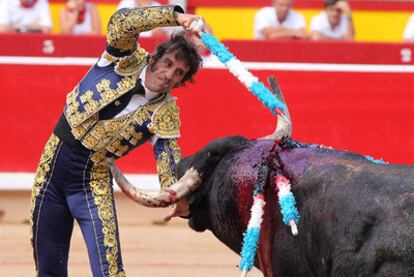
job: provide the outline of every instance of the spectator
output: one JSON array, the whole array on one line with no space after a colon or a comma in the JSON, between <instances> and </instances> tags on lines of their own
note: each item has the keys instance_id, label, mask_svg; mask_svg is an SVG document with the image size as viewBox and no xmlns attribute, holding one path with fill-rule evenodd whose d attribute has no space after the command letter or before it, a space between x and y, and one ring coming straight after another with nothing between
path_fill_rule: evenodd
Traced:
<instances>
[{"instance_id":1,"label":"spectator","mask_svg":"<svg viewBox=\"0 0 414 277\"><path fill-rule=\"evenodd\" d=\"M405 28L403 37L405 41L410 42L414 42L414 13L413 13L410 18Z\"/></svg>"},{"instance_id":2,"label":"spectator","mask_svg":"<svg viewBox=\"0 0 414 277\"><path fill-rule=\"evenodd\" d=\"M355 35L351 9L349 3L345 0L325 0L324 9L321 13L313 17L310 24L311 36L312 40L325 40L329 39L348 40L353 40Z\"/></svg>"},{"instance_id":3,"label":"spectator","mask_svg":"<svg viewBox=\"0 0 414 277\"><path fill-rule=\"evenodd\" d=\"M101 23L97 8L95 4L91 3L87 0L68 0L66 7L60 10L59 17L60 30L62 34L87 35L99 35L101 31Z\"/></svg>"},{"instance_id":4,"label":"spectator","mask_svg":"<svg viewBox=\"0 0 414 277\"><path fill-rule=\"evenodd\" d=\"M290 10L295 0L273 0L273 7L265 7L261 9L256 13L254 26L255 38L258 39L280 39L307 38L305 17L301 14Z\"/></svg>"},{"instance_id":5,"label":"spectator","mask_svg":"<svg viewBox=\"0 0 414 277\"><path fill-rule=\"evenodd\" d=\"M52 28L52 21L51 21L49 4L47 0L4 0L0 2L0 32L36 32L49 33Z\"/></svg>"},{"instance_id":6,"label":"spectator","mask_svg":"<svg viewBox=\"0 0 414 277\"><path fill-rule=\"evenodd\" d=\"M156 6L160 6L161 4L155 1L149 0L121 0L117 7L117 10L124 8L136 8L143 7ZM150 31L140 33L140 37L167 37L171 32L167 29L169 28L157 28Z\"/></svg>"}]
</instances>

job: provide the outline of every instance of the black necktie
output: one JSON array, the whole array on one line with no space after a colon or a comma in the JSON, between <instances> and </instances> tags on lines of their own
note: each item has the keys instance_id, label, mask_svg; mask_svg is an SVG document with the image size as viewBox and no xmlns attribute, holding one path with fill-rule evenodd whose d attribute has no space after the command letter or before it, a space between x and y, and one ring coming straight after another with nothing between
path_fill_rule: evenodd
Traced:
<instances>
[{"instance_id":1,"label":"black necktie","mask_svg":"<svg viewBox=\"0 0 414 277\"><path fill-rule=\"evenodd\" d=\"M141 83L141 79L138 79L134 88L112 102L102 109L99 113L99 118L102 120L112 119L113 118L127 106L131 99L134 94L138 94L144 96L145 98L145 89Z\"/></svg>"},{"instance_id":2,"label":"black necktie","mask_svg":"<svg viewBox=\"0 0 414 277\"><path fill-rule=\"evenodd\" d=\"M142 84L142 80L140 79L139 78L133 90L130 91L134 94L139 94L145 97L145 89L143 85Z\"/></svg>"}]
</instances>

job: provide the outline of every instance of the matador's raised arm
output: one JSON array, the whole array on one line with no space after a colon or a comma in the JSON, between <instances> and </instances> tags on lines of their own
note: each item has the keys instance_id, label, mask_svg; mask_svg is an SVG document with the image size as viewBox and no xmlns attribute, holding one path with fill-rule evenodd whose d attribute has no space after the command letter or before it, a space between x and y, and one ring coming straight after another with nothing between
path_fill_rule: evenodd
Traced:
<instances>
[{"instance_id":1,"label":"matador's raised arm","mask_svg":"<svg viewBox=\"0 0 414 277\"><path fill-rule=\"evenodd\" d=\"M160 6L130 9L122 9L116 12L111 18L108 25L108 30L106 38L106 51L110 54L116 57L121 57L129 55L137 48L137 40L140 32L148 31L157 27L174 26L178 26L175 17L175 13L183 13L183 9L179 6L173 5L168 5L166 6Z\"/></svg>"}]
</instances>

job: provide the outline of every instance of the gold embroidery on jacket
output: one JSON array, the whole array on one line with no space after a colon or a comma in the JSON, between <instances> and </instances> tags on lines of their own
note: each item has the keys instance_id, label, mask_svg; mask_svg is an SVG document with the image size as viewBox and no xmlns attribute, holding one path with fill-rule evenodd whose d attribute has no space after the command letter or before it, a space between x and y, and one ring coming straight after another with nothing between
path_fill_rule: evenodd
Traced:
<instances>
[{"instance_id":1,"label":"gold embroidery on jacket","mask_svg":"<svg viewBox=\"0 0 414 277\"><path fill-rule=\"evenodd\" d=\"M159 106L154 112L152 116L150 125L149 126L150 131L156 135L161 138L176 138L180 136L180 125L179 109L176 104L175 99L176 98L172 98L164 104Z\"/></svg>"},{"instance_id":2,"label":"gold embroidery on jacket","mask_svg":"<svg viewBox=\"0 0 414 277\"><path fill-rule=\"evenodd\" d=\"M130 146L125 145L122 145L120 140L116 140L110 143L106 148L108 151L114 154L119 157L121 157L128 151L129 147Z\"/></svg>"},{"instance_id":3,"label":"gold embroidery on jacket","mask_svg":"<svg viewBox=\"0 0 414 277\"><path fill-rule=\"evenodd\" d=\"M106 40L108 45L122 52L134 50L137 48L137 40L140 32L152 30L156 27L171 26L177 26L173 13L174 9L174 6L160 6L158 7L152 7L133 9L125 10L117 12L111 17L108 29Z\"/></svg>"},{"instance_id":4,"label":"gold embroidery on jacket","mask_svg":"<svg viewBox=\"0 0 414 277\"><path fill-rule=\"evenodd\" d=\"M77 140L81 139L86 133L98 120L98 114L94 114L86 120L80 125L76 127L72 128L72 133Z\"/></svg>"},{"instance_id":5,"label":"gold embroidery on jacket","mask_svg":"<svg viewBox=\"0 0 414 277\"><path fill-rule=\"evenodd\" d=\"M78 87L76 87L67 95L66 100L66 104L65 115L70 125L74 127L76 127L79 123L80 122L84 121L83 116L84 118L83 114L78 111L80 104L76 99L79 94L78 89Z\"/></svg>"},{"instance_id":6,"label":"gold embroidery on jacket","mask_svg":"<svg viewBox=\"0 0 414 277\"><path fill-rule=\"evenodd\" d=\"M119 271L117 262L119 254L119 246L116 237L117 227L115 221L115 211L113 205L113 195L111 187L111 181L109 173L109 169L107 165L99 164L94 164L90 176L90 185L93 198L98 210L98 215L102 225L102 232L104 236L103 240L106 251L106 259L109 265L109 270L110 276L123 276L124 274Z\"/></svg>"},{"instance_id":7,"label":"gold embroidery on jacket","mask_svg":"<svg viewBox=\"0 0 414 277\"><path fill-rule=\"evenodd\" d=\"M150 118L150 114L148 110L148 107L144 106L142 108L138 109L134 116L133 117L134 121L140 125L143 125L145 121L146 121Z\"/></svg>"},{"instance_id":8,"label":"gold embroidery on jacket","mask_svg":"<svg viewBox=\"0 0 414 277\"><path fill-rule=\"evenodd\" d=\"M78 126L94 114L116 99L132 89L135 86L138 75L134 75L132 76L128 76L123 78L117 83L117 87L113 90L110 86L110 80L102 79L96 86L99 93L100 99L98 100L93 99L93 92L90 90L86 91L83 95L80 96L80 100L82 103L85 110L84 112L79 111L80 104L77 100L77 96L79 95L78 88L77 86L72 92L68 94L67 99L67 106L65 114L67 119L69 123L72 128L76 128Z\"/></svg>"},{"instance_id":9,"label":"gold embroidery on jacket","mask_svg":"<svg viewBox=\"0 0 414 277\"><path fill-rule=\"evenodd\" d=\"M169 94L165 94L153 102L150 102L143 106L138 108L133 114L128 114L122 117L100 122L92 128L82 141L83 145L88 148L94 146L93 151L98 151L105 147L107 151L105 155L109 152L119 157L123 156L130 148L128 145L123 145L120 141L124 138L128 139L132 145L136 145L143 137L143 133L139 132L133 134L132 129L126 129L130 127L135 128L136 123L141 126L150 118L151 114L150 112L156 110L160 106L165 104ZM107 124L105 129L100 128L101 124ZM98 160L98 157L93 157L92 160ZM109 128L108 126L112 126L114 128ZM89 133L94 137L92 139ZM114 123L118 121L118 124ZM128 132L132 132L129 135Z\"/></svg>"},{"instance_id":10,"label":"gold embroidery on jacket","mask_svg":"<svg viewBox=\"0 0 414 277\"><path fill-rule=\"evenodd\" d=\"M86 114L91 114L96 110L99 105L99 101L97 101L94 99L93 98L93 91L89 90L84 93L84 94L80 96L80 100L86 112ZM104 82L107 80L103 80L100 82ZM99 85L98 83L97 87Z\"/></svg>"},{"instance_id":11,"label":"gold embroidery on jacket","mask_svg":"<svg viewBox=\"0 0 414 277\"><path fill-rule=\"evenodd\" d=\"M143 132L136 132L137 125L142 127L148 119L149 120L154 111L159 111L159 108L172 103L174 99L169 96L169 94L165 94L158 99L145 105L140 107L133 113L128 114L122 117L113 119L100 121L94 126L88 132L81 141L86 148L96 151L90 158L95 162L103 162L107 156L109 152L120 158L127 153L133 146L138 144L144 137ZM125 139L129 142L125 143L124 139ZM178 157L177 152L174 157Z\"/></svg>"},{"instance_id":12,"label":"gold embroidery on jacket","mask_svg":"<svg viewBox=\"0 0 414 277\"><path fill-rule=\"evenodd\" d=\"M141 132L137 132L134 126L132 125L130 126L129 126L121 132L121 136L128 140L132 145L136 145L142 138L143 137L143 133Z\"/></svg>"},{"instance_id":13,"label":"gold embroidery on jacket","mask_svg":"<svg viewBox=\"0 0 414 277\"><path fill-rule=\"evenodd\" d=\"M128 114L121 117L108 120L103 120L98 122L85 136L81 141L84 146L90 150L97 151L103 148L112 141L115 136L122 130L122 127L128 123L131 114Z\"/></svg>"}]
</instances>

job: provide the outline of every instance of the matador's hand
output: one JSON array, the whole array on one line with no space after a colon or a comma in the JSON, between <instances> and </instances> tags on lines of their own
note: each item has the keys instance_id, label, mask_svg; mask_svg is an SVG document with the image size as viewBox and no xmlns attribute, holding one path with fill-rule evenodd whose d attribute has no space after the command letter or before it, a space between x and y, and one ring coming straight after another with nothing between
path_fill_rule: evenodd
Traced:
<instances>
[{"instance_id":1,"label":"matador's hand","mask_svg":"<svg viewBox=\"0 0 414 277\"><path fill-rule=\"evenodd\" d=\"M179 25L183 27L187 31L189 31L197 35L201 32L203 31L204 33L205 29L205 23L202 17L200 16L189 14L184 14L178 13L176 16L176 20Z\"/></svg>"}]
</instances>

